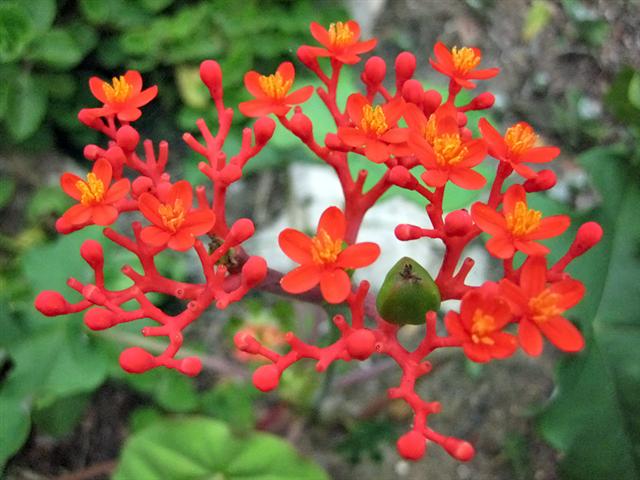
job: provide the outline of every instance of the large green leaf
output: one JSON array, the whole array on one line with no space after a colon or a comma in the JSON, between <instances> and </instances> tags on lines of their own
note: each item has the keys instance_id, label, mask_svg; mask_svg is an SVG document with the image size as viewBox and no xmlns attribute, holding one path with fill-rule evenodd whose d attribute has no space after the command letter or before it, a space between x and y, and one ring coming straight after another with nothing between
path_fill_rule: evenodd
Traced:
<instances>
[{"instance_id":1,"label":"large green leaf","mask_svg":"<svg viewBox=\"0 0 640 480\"><path fill-rule=\"evenodd\" d=\"M22 53L32 37L33 31L33 27L28 13L21 6L7 2L0 5L0 63L10 62L17 59Z\"/></svg>"},{"instance_id":2,"label":"large green leaf","mask_svg":"<svg viewBox=\"0 0 640 480\"><path fill-rule=\"evenodd\" d=\"M82 47L76 40L70 31L62 28L55 28L44 34L40 41L35 44L29 56L33 60L44 64L55 69L62 70L67 70L77 65L82 59L84 53Z\"/></svg>"},{"instance_id":3,"label":"large green leaf","mask_svg":"<svg viewBox=\"0 0 640 480\"><path fill-rule=\"evenodd\" d=\"M235 437L226 423L200 417L163 420L133 435L124 446L120 463L113 478L117 480L133 479L148 480L171 478L175 480L205 478L215 479L288 480L320 480L329 478L320 467L299 455L288 443L273 435L257 433L244 437Z\"/></svg>"},{"instance_id":4,"label":"large green leaf","mask_svg":"<svg viewBox=\"0 0 640 480\"><path fill-rule=\"evenodd\" d=\"M26 440L30 430L30 425L29 408L26 401L0 392L0 437L2 440L0 443L0 476L8 458L15 454Z\"/></svg>"},{"instance_id":5,"label":"large green leaf","mask_svg":"<svg viewBox=\"0 0 640 480\"><path fill-rule=\"evenodd\" d=\"M595 216L604 228L605 235L600 245L574 265L572 274L584 281L589 292L575 312L580 318L588 342L584 353L561 362L558 374L558 389L553 401L540 418L540 428L546 439L566 454L561 464L562 478L580 480L611 478L619 480L634 480L640 477L640 336L640 260L637 255L640 244L640 224L637 220L637 208L640 203L640 187L627 170L627 165L619 150L608 148L591 150L581 160L602 197L602 204Z\"/></svg>"},{"instance_id":6,"label":"large green leaf","mask_svg":"<svg viewBox=\"0 0 640 480\"><path fill-rule=\"evenodd\" d=\"M36 132L42 121L46 113L47 101L47 96L42 84L38 85L33 76L29 72L25 70L15 79L15 83L11 86L5 116L5 121L8 129L15 140L21 141L26 139Z\"/></svg>"}]
</instances>

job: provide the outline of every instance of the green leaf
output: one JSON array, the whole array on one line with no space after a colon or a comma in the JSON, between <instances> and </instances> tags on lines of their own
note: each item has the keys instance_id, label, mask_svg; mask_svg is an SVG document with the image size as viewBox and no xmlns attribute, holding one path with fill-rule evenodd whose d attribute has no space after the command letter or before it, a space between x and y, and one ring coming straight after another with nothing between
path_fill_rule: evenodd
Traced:
<instances>
[{"instance_id":1,"label":"green leaf","mask_svg":"<svg viewBox=\"0 0 640 480\"><path fill-rule=\"evenodd\" d=\"M0 63L10 62L19 58L32 37L33 29L32 23L26 10L15 4L9 3L0 4Z\"/></svg>"},{"instance_id":2,"label":"green leaf","mask_svg":"<svg viewBox=\"0 0 640 480\"><path fill-rule=\"evenodd\" d=\"M640 72L635 72L629 83L628 92L628 97L631 104L637 108L640 108Z\"/></svg>"},{"instance_id":3,"label":"green leaf","mask_svg":"<svg viewBox=\"0 0 640 480\"><path fill-rule=\"evenodd\" d=\"M30 0L22 3L31 20L33 27L37 33L45 33L52 25L56 15L56 4L55 0Z\"/></svg>"},{"instance_id":4,"label":"green leaf","mask_svg":"<svg viewBox=\"0 0 640 480\"><path fill-rule=\"evenodd\" d=\"M256 390L253 385L230 382L224 382L216 385L216 387L201 396L202 411L208 415L228 422L234 431L247 431L254 428L256 419L254 406L252 401L256 394Z\"/></svg>"},{"instance_id":5,"label":"green leaf","mask_svg":"<svg viewBox=\"0 0 640 480\"><path fill-rule=\"evenodd\" d=\"M78 425L84 414L91 398L90 394L84 393L74 395L65 396L42 408L36 408L33 413L33 421L39 431L46 433L53 436L60 437L69 433Z\"/></svg>"},{"instance_id":6,"label":"green leaf","mask_svg":"<svg viewBox=\"0 0 640 480\"><path fill-rule=\"evenodd\" d=\"M147 10L151 12L156 13L166 8L173 3L173 0L138 0L138 2Z\"/></svg>"},{"instance_id":7,"label":"green leaf","mask_svg":"<svg viewBox=\"0 0 640 480\"><path fill-rule=\"evenodd\" d=\"M303 458L286 442L273 435L258 433L244 437L235 437L226 423L204 418L193 417L189 418L163 420L129 438L123 449L121 458L113 480L138 479L152 480L169 478L182 479L191 478L271 480L311 480L328 478L319 466Z\"/></svg>"},{"instance_id":8,"label":"green leaf","mask_svg":"<svg viewBox=\"0 0 640 480\"><path fill-rule=\"evenodd\" d=\"M638 75L631 67L624 67L618 74L612 83L606 95L606 104L609 109L616 117L620 121L626 124L633 124L640 125L640 108L636 107L630 100L630 84L633 78Z\"/></svg>"},{"instance_id":9,"label":"green leaf","mask_svg":"<svg viewBox=\"0 0 640 480\"><path fill-rule=\"evenodd\" d=\"M640 202L640 189L633 176L626 171L626 160L614 148L600 148L589 151L581 157L581 162L589 173L602 198L602 204L595 214L605 233L600 245L572 266L571 273L586 284L588 294L579 306L571 312L581 318L587 344L585 352L563 361L558 371L558 391L551 404L540 418L540 429L546 440L566 453L560 466L564 479L597 480L604 478L615 478L619 480L633 480L640 477L640 351L640 277L640 260L638 255L640 243L640 224L637 220L637 206Z\"/></svg>"},{"instance_id":10,"label":"green leaf","mask_svg":"<svg viewBox=\"0 0 640 480\"><path fill-rule=\"evenodd\" d=\"M64 70L72 68L82 60L83 52L69 31L62 29L52 29L43 36L41 40L36 43L29 56L33 60L44 64L55 69Z\"/></svg>"},{"instance_id":11,"label":"green leaf","mask_svg":"<svg viewBox=\"0 0 640 480\"><path fill-rule=\"evenodd\" d=\"M17 452L27 439L31 427L28 404L24 400L7 395L3 392L0 392L0 438L2 438L2 442L0 442L0 473L1 475L7 460Z\"/></svg>"},{"instance_id":12,"label":"green leaf","mask_svg":"<svg viewBox=\"0 0 640 480\"><path fill-rule=\"evenodd\" d=\"M42 85L38 85L29 72L23 71L12 86L8 101L5 121L8 131L16 141L21 141L25 140L36 132L43 120L46 113L47 101L47 97L46 92Z\"/></svg>"}]
</instances>

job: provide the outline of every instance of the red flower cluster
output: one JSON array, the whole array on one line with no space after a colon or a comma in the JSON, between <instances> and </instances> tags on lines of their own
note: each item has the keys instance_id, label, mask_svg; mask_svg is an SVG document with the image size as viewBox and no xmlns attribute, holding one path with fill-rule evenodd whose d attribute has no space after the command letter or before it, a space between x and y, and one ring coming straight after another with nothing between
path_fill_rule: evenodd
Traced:
<instances>
[{"instance_id":1,"label":"red flower cluster","mask_svg":"<svg viewBox=\"0 0 640 480\"><path fill-rule=\"evenodd\" d=\"M529 355L540 355L544 337L560 350L577 353L585 345L581 332L566 317L566 311L581 301L586 288L565 271L568 264L599 242L603 230L592 221L579 228L572 246L554 265L548 265L549 248L540 242L566 232L571 221L564 215L545 216L530 207L527 195L552 188L556 176L549 170L536 171L528 165L549 162L560 154L556 147L542 146L530 125L520 121L501 134L484 119L479 121L480 138L467 129L468 112L491 108L494 98L486 91L465 104L457 97L461 90L498 74L498 68L479 69L482 57L478 48L435 46L431 65L450 81L447 99L413 79L418 59L404 51L395 60L395 82L387 82L387 63L380 57L370 57L363 69L364 94L352 91L345 106L336 101L341 72L375 47L376 39L362 40L357 22L336 22L325 28L313 23L310 32L321 46L301 46L297 58L316 75L323 86L315 89L337 127L323 139L315 139L312 120L304 112L304 103L315 91L310 85L292 91L295 75L293 64L285 61L271 76L248 71L244 84L253 98L238 105L244 115L258 118L251 128L244 128L238 152L231 156L225 147L235 113L224 104L221 67L212 59L201 63L200 75L215 104L219 128L214 135L203 119L197 122L202 141L187 133L182 138L203 160L198 167L213 188L172 180L167 171L168 145L161 141L156 150L150 140L139 149L139 133L128 123L140 118L140 108L156 97L156 86L143 90L139 73L131 71L109 83L94 77L89 81L91 91L104 106L80 111L80 121L108 137L105 148L89 144L84 156L95 164L85 180L68 172L61 177L62 189L76 201L56 224L62 234L90 225L130 225L130 235L106 227L104 236L140 259L139 269L124 265L122 271L135 285L115 292L105 286L103 248L93 239L84 243L80 253L94 272L93 284L70 279L68 285L83 297L78 303L68 302L59 292L42 291L34 303L41 313L52 316L85 311L84 321L88 328L100 330L144 318L156 323L141 329L142 335L167 338L167 348L157 356L140 347L127 348L120 356L121 368L136 374L161 366L195 376L203 367L196 357L178 358L185 328L212 306L223 309L256 288L309 301L344 305L349 313L332 318L340 336L326 348L307 344L290 331L276 342L256 339L260 329L243 329L233 339L239 351L268 361L253 373L254 386L263 391L275 389L285 369L301 359L314 359L320 372L336 361L364 360L375 354L390 356L402 370L399 386L389 389L389 398L404 400L414 412L413 427L397 440L400 455L415 461L424 455L428 440L463 462L472 459L475 450L468 442L444 435L429 427L428 416L441 411L440 403L424 401L415 390L417 380L433 369L427 355L439 348L460 348L471 361L482 362L509 357L520 347ZM315 155L335 171L344 192L344 205L325 209L313 237L288 227L279 234L279 246L299 266L284 274L268 269L265 259L250 255L244 242L255 233L250 219L228 220L225 197L230 186L241 179L246 163L261 151L273 135L277 123L267 115L275 115L281 127L290 130ZM382 317L368 281L354 282L351 272L374 263L382 252L375 242L358 242L358 233L367 212L394 186L412 191L423 197L428 219L396 227L396 237L404 242L428 238L444 244L443 263L434 278L415 262L399 262L386 276ZM502 279L475 287L465 283L474 261L464 257L465 248L483 233L489 236L485 249L502 262ZM499 161L486 201L446 214L443 201L450 183L469 190L483 189L488 180L474 170L489 155ZM154 258L166 249L195 252L202 277L198 282L180 281L159 274ZM397 338L405 317L410 324L424 316L425 334L415 349L407 349ZM358 154L384 167L384 175L369 183L367 170L353 173L349 159ZM186 307L175 315L153 304L149 296L155 293L172 296ZM445 313L446 334L439 334L437 310L440 300L460 300L460 310ZM526 180L505 188L505 183L514 171ZM386 306L403 314L390 316ZM131 301L139 308L123 307Z\"/></svg>"}]
</instances>

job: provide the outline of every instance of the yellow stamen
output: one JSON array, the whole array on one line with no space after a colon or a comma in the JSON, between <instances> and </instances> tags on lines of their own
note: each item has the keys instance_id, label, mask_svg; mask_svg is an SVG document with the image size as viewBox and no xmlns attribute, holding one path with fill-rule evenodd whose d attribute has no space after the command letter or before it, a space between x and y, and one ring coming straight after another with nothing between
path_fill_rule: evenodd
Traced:
<instances>
[{"instance_id":1,"label":"yellow stamen","mask_svg":"<svg viewBox=\"0 0 640 480\"><path fill-rule=\"evenodd\" d=\"M423 129L423 135L430 145L434 144L437 132L437 125L436 121L435 114L431 114L429 117L427 122Z\"/></svg>"},{"instance_id":2,"label":"yellow stamen","mask_svg":"<svg viewBox=\"0 0 640 480\"><path fill-rule=\"evenodd\" d=\"M331 23L328 31L329 35L329 39L332 46L337 47L342 47L351 44L353 41L354 32L352 32L347 23L339 22Z\"/></svg>"},{"instance_id":3,"label":"yellow stamen","mask_svg":"<svg viewBox=\"0 0 640 480\"><path fill-rule=\"evenodd\" d=\"M259 76L259 83L260 87L265 94L270 97L277 100L282 99L287 93L292 85L293 81L289 80L285 81L279 72L275 72L277 73L266 76Z\"/></svg>"},{"instance_id":4,"label":"yellow stamen","mask_svg":"<svg viewBox=\"0 0 640 480\"><path fill-rule=\"evenodd\" d=\"M465 159L468 154L468 149L463 143L460 135L456 133L457 134L446 134L435 137L433 143L434 151L437 163L442 166L450 166L458 164Z\"/></svg>"},{"instance_id":5,"label":"yellow stamen","mask_svg":"<svg viewBox=\"0 0 640 480\"><path fill-rule=\"evenodd\" d=\"M333 239L324 229L320 229L317 235L312 240L312 246L311 250L313 261L317 264L326 264L335 262L339 254L342 250L342 239Z\"/></svg>"},{"instance_id":6,"label":"yellow stamen","mask_svg":"<svg viewBox=\"0 0 640 480\"><path fill-rule=\"evenodd\" d=\"M533 320L537 323L543 323L563 312L563 310L556 305L561 298L560 294L554 293L549 289L546 289L537 296L530 299L529 304L532 314Z\"/></svg>"},{"instance_id":7,"label":"yellow stamen","mask_svg":"<svg viewBox=\"0 0 640 480\"><path fill-rule=\"evenodd\" d=\"M515 205L513 212L505 216L508 229L516 236L520 236L528 234L534 231L539 227L542 215L540 211L529 209L524 201L518 201Z\"/></svg>"},{"instance_id":8,"label":"yellow stamen","mask_svg":"<svg viewBox=\"0 0 640 480\"><path fill-rule=\"evenodd\" d=\"M81 204L86 206L98 204L103 200L105 193L105 187L103 181L98 178L93 172L87 174L87 181L78 180L75 185L77 189L81 192L81 198L80 200Z\"/></svg>"},{"instance_id":9,"label":"yellow stamen","mask_svg":"<svg viewBox=\"0 0 640 480\"><path fill-rule=\"evenodd\" d=\"M472 48L465 47L461 48L453 47L451 51L454 68L461 73L467 73L475 68L481 61L481 56L477 54Z\"/></svg>"},{"instance_id":10,"label":"yellow stamen","mask_svg":"<svg viewBox=\"0 0 640 480\"><path fill-rule=\"evenodd\" d=\"M389 128L387 123L385 114L381 106L372 107L371 105L365 105L362 109L362 118L360 128L366 133L372 133L378 136L386 132Z\"/></svg>"},{"instance_id":11,"label":"yellow stamen","mask_svg":"<svg viewBox=\"0 0 640 480\"><path fill-rule=\"evenodd\" d=\"M507 129L505 136L505 141L510 151L516 154L521 154L531 149L535 144L538 138L533 129L530 125L524 122L520 122Z\"/></svg>"},{"instance_id":12,"label":"yellow stamen","mask_svg":"<svg viewBox=\"0 0 640 480\"><path fill-rule=\"evenodd\" d=\"M176 199L174 204L163 204L158 208L158 212L162 219L164 225L169 231L176 232L180 227L185 219L186 214L182 200Z\"/></svg>"},{"instance_id":13,"label":"yellow stamen","mask_svg":"<svg viewBox=\"0 0 640 480\"><path fill-rule=\"evenodd\" d=\"M495 320L493 316L486 314L480 309L476 309L472 318L471 337L472 341L477 344L480 343L486 345L495 345L495 340L489 335L495 331Z\"/></svg>"},{"instance_id":14,"label":"yellow stamen","mask_svg":"<svg viewBox=\"0 0 640 480\"><path fill-rule=\"evenodd\" d=\"M109 82L103 82L103 90L108 102L115 103L124 103L129 97L132 90L131 85L126 81L125 77L121 75L120 77L113 77L111 85Z\"/></svg>"}]
</instances>

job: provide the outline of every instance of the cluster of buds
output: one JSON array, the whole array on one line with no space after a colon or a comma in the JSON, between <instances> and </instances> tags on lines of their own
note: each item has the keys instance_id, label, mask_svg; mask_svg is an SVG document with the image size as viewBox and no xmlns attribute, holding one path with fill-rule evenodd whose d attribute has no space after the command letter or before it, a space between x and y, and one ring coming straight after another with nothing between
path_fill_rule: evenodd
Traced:
<instances>
[{"instance_id":1,"label":"cluster of buds","mask_svg":"<svg viewBox=\"0 0 640 480\"><path fill-rule=\"evenodd\" d=\"M156 94L155 86L143 91L139 73L131 71L109 83L92 77L90 88L103 107L81 110L79 120L109 137L107 149L89 144L83 153L94 166L85 180L71 174L62 175L62 189L77 202L56 223L64 235L89 225L110 225L118 218L140 212L145 223L131 222L133 238L105 227L104 236L139 257L142 273L127 265L121 269L134 285L118 292L105 289L102 248L92 239L83 245L80 253L95 273L95 284L84 284L72 278L67 284L84 298L72 304L56 291L41 292L35 306L47 316L85 311L85 324L96 331L139 319L150 319L159 325L141 329L144 336L167 336L169 346L157 357L138 346L121 352L120 363L125 370L137 374L162 365L195 376L202 367L197 357L175 358L183 341L182 330L213 304L220 309L240 300L251 288L258 288L307 301L346 305L349 315L337 315L332 319L341 336L326 348L308 344L291 332L285 334L286 354L267 348L246 328L233 337L239 351L268 360L253 373L254 386L263 391L275 390L285 369L301 359L314 359L319 372L335 361L365 360L374 355L389 355L403 371L399 386L389 389L389 397L407 402L414 414L412 428L398 439L397 448L402 457L416 461L424 455L429 440L463 462L472 459L475 450L468 442L437 432L428 426L428 416L441 410L441 403L424 401L415 391L416 381L432 369L426 357L438 348L460 348L471 361L482 362L509 357L519 348L533 357L542 353L544 337L563 352L578 352L585 344L581 333L563 314L583 298L584 285L564 271L569 263L595 245L603 234L599 225L590 221L580 227L567 253L552 266L547 259L549 249L539 241L561 235L570 225L567 215L545 216L529 207L527 195L551 189L557 180L552 170L534 170L530 164L549 163L560 154L557 147L541 146L532 126L520 121L501 134L485 119L479 120L479 138L467 127L467 112L490 109L494 96L486 91L459 106L458 93L500 73L497 68L480 69L481 53L477 48L435 46L431 66L450 81L446 98L413 78L418 60L408 51L396 56L393 82L388 80L386 61L374 55L365 62L361 77L364 93L352 93L344 106L338 104L337 93L342 67L354 65L377 44L375 39L361 40L357 22L332 23L328 29L312 22L311 33L320 46L301 46L296 56L323 84L315 90L334 120L335 131L318 140L303 105L315 91L310 85L294 89L295 69L291 62L282 63L272 75L249 71L243 80L253 98L238 105L241 114L257 118L252 128L243 129L240 151L229 159L223 150L234 112L223 103L222 71L214 60L203 61L199 72L217 109L218 127L215 136L203 120L197 122L202 140L185 133L184 142L205 159L198 166L212 186L212 198L203 186L194 187L186 181L173 182L166 170L168 145L161 141L157 149L147 140L138 154L139 135L131 124ZM252 221L242 218L228 225L225 200L228 187L242 178L243 166L265 146L277 126L272 117L336 172L344 193L344 206L329 206L321 216L314 236L287 227L277 238L282 251L299 266L285 274L268 269L265 259L250 255L241 244L255 233ZM368 210L393 186L415 191L425 199L426 216L415 225L399 224L394 231L400 241L431 239L444 243L445 253L435 278L410 258L402 258L388 274L377 297L366 280L355 283L351 272L374 263L383 252L375 242L357 242L358 231ZM154 257L164 250L196 250L205 283L180 282L160 275L154 263ZM474 264L471 258L462 258L466 247L483 233L487 234L486 250L502 262L502 278L475 287L465 281ZM484 188L488 180L474 168L491 157L498 163L486 201L444 215L443 201L448 183L473 191ZM366 169L352 175L349 166L350 155L359 155L387 168L374 185L365 190ZM186 308L178 315L168 315L148 300L150 292L159 292L185 301ZM398 341L398 331L406 324L425 324L424 338L413 351L407 349ZM448 311L438 319L441 300L460 300L459 311ZM121 307L132 299L140 306L133 311ZM524 256L522 262L513 262L516 254Z\"/></svg>"}]
</instances>

